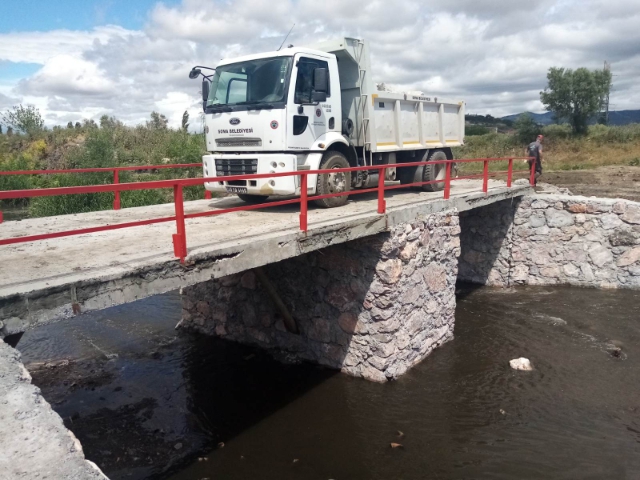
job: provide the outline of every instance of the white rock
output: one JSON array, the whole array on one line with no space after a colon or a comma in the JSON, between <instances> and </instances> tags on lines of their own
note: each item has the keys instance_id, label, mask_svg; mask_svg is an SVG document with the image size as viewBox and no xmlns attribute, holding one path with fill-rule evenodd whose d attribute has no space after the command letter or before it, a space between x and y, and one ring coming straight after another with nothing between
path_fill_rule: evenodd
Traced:
<instances>
[{"instance_id":1,"label":"white rock","mask_svg":"<svg viewBox=\"0 0 640 480\"><path fill-rule=\"evenodd\" d=\"M534 370L528 358L521 357L521 358L510 360L510 367L516 370L526 371L530 371Z\"/></svg>"}]
</instances>

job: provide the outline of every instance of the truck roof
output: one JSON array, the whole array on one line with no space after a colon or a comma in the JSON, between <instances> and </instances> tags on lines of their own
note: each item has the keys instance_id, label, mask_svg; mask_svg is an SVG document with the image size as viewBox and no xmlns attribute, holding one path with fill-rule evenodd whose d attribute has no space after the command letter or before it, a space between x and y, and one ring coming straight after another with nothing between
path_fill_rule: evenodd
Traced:
<instances>
[{"instance_id":1,"label":"truck roof","mask_svg":"<svg viewBox=\"0 0 640 480\"><path fill-rule=\"evenodd\" d=\"M257 59L278 57L282 56L283 57L293 56L298 53L302 53L311 54L327 58L331 58L333 55L329 53L305 47L297 47L285 47L278 51L272 51L224 59L218 63L219 66L253 60Z\"/></svg>"}]
</instances>

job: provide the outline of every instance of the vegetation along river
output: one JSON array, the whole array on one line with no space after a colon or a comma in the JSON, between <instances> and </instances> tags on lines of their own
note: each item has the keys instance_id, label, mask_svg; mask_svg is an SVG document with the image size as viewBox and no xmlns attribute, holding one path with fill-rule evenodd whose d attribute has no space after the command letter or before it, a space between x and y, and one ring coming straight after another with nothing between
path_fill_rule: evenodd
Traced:
<instances>
[{"instance_id":1,"label":"vegetation along river","mask_svg":"<svg viewBox=\"0 0 640 480\"><path fill-rule=\"evenodd\" d=\"M637 478L640 466L640 292L564 288L476 289L462 286L458 293L455 338L399 380L382 386L308 364L283 365L260 350L173 330L181 311L179 294L173 293L79 317L28 332L19 344L24 360L47 399L81 441L87 457L97 463L111 479L422 479ZM508 360L523 356L530 359L535 368L532 372L511 371Z\"/></svg>"}]
</instances>

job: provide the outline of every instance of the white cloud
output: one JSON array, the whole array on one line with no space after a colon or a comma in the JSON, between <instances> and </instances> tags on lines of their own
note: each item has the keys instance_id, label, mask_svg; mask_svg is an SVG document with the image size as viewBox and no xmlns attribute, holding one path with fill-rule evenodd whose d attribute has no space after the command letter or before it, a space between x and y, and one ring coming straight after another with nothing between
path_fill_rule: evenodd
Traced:
<instances>
[{"instance_id":1,"label":"white cloud","mask_svg":"<svg viewBox=\"0 0 640 480\"><path fill-rule=\"evenodd\" d=\"M287 42L299 45L316 43L331 37L345 35L366 38L371 46L374 80L415 91L421 89L436 96L465 99L470 112L502 115L529 109L541 110L539 94L546 84L546 71L552 66L601 68L603 60L610 60L615 74L612 101L617 109L640 108L640 97L634 84L640 73L640 0L514 0L506 3L501 0L406 0L401 3L380 0L358 1L328 0L238 0L231 2L184 0L181 5L169 7L159 2L150 12L144 30L132 31L113 25L86 31L27 32L0 34L0 60L40 63L43 68L11 89L3 85L0 105L16 99L35 99L52 123L108 113L132 124L143 121L153 109L165 114L174 126L178 126L185 108L195 120L199 109L199 83L186 77L192 64L216 65L220 58L276 49L293 22L297 24Z\"/></svg>"},{"instance_id":2,"label":"white cloud","mask_svg":"<svg viewBox=\"0 0 640 480\"><path fill-rule=\"evenodd\" d=\"M38 96L57 95L61 96L92 95L108 94L113 91L115 84L95 63L70 55L63 54L49 58L41 69L31 77L22 81L18 87L18 91Z\"/></svg>"}]
</instances>

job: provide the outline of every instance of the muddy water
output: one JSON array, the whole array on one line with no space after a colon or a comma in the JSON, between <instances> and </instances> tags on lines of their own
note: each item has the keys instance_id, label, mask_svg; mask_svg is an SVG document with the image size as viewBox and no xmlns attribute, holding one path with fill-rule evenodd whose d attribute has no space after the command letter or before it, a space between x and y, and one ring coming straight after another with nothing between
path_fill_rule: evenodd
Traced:
<instances>
[{"instance_id":1,"label":"muddy water","mask_svg":"<svg viewBox=\"0 0 640 480\"><path fill-rule=\"evenodd\" d=\"M87 457L98 463L112 479L391 479L636 478L640 469L640 293L569 288L524 288L516 290L464 289L459 290L455 338L397 382L381 386L308 365L283 365L254 349L202 337L175 333L173 327L180 313L179 296L170 294L70 320L26 334L18 347L45 396L83 443ZM511 371L507 361L522 356L529 357L536 369L532 372Z\"/></svg>"}]
</instances>

